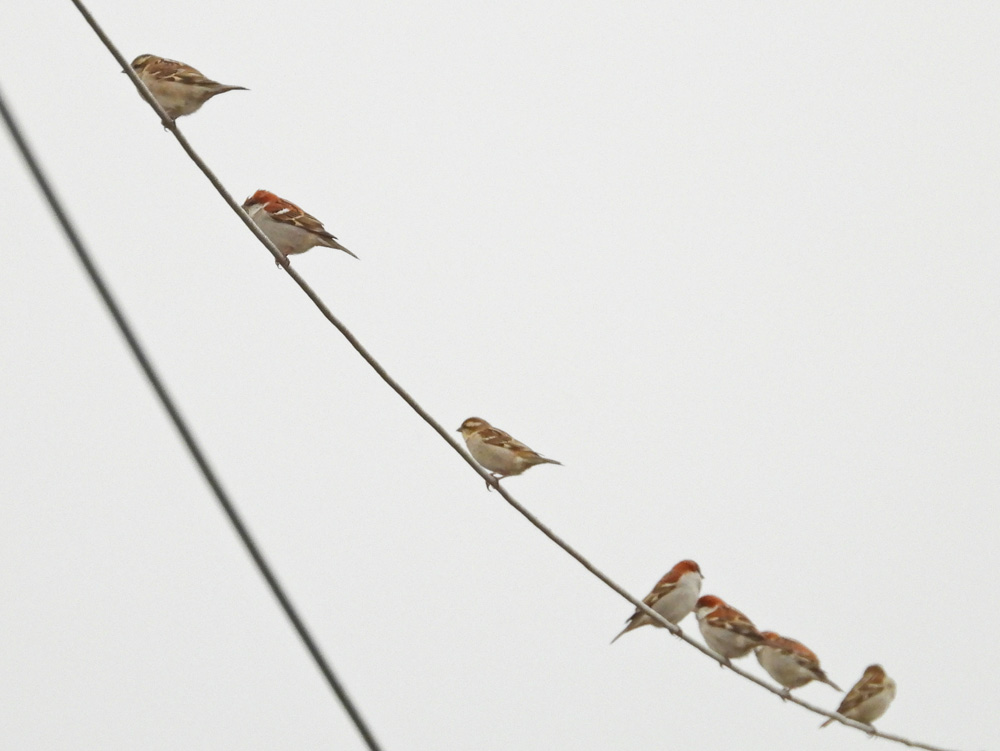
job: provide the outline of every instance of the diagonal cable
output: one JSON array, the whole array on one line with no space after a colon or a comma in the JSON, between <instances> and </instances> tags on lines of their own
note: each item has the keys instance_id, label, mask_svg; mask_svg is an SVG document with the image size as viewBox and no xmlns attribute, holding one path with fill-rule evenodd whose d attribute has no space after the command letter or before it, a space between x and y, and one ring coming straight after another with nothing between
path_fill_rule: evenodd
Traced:
<instances>
[{"instance_id":1,"label":"diagonal cable","mask_svg":"<svg viewBox=\"0 0 1000 751\"><path fill-rule=\"evenodd\" d=\"M724 660L690 637L615 582L543 523L515 499L487 472L468 455L451 433L444 428L396 381L342 322L335 316L318 295L252 221L190 144L182 133L159 105L119 51L80 0L72 1L144 98L156 112L165 128L170 131L182 148L217 190L223 199L279 263L286 272L315 305L322 315L335 327L382 380L406 402L408 406L451 446L474 471L501 494L504 500L551 540L607 586L666 629L726 668L769 691L785 701L789 701L813 712L874 736L926 751L946 751L939 747L909 740L900 736L876 730L872 727L809 703L793 695L788 695L759 678Z\"/></svg>"},{"instance_id":2,"label":"diagonal cable","mask_svg":"<svg viewBox=\"0 0 1000 751\"><path fill-rule=\"evenodd\" d=\"M259 570L329 685L342 704L371 751L380 751L379 745L287 595L240 516L229 496L138 340L124 314L101 275L31 150L0 91L0 114L25 162L62 229L160 401L180 435L190 454Z\"/></svg>"}]
</instances>

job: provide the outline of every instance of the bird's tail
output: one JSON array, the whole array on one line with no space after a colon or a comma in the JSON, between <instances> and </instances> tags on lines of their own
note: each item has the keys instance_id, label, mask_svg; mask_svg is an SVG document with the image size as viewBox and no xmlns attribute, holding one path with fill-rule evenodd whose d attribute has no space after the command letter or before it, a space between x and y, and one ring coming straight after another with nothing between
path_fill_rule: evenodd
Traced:
<instances>
[{"instance_id":1,"label":"bird's tail","mask_svg":"<svg viewBox=\"0 0 1000 751\"><path fill-rule=\"evenodd\" d=\"M331 235L327 235L323 237L324 243L328 247L338 249L357 259L358 257L351 251L341 244L339 242L336 238Z\"/></svg>"},{"instance_id":2,"label":"bird's tail","mask_svg":"<svg viewBox=\"0 0 1000 751\"><path fill-rule=\"evenodd\" d=\"M613 644L619 638L623 635L631 630L633 630L634 626L630 619L629 624L620 632L612 639L610 643Z\"/></svg>"},{"instance_id":3,"label":"bird's tail","mask_svg":"<svg viewBox=\"0 0 1000 751\"><path fill-rule=\"evenodd\" d=\"M645 614L637 610L633 615L628 618L625 628L616 636L612 639L611 644L612 644L624 634L650 622L648 618L644 616Z\"/></svg>"},{"instance_id":4,"label":"bird's tail","mask_svg":"<svg viewBox=\"0 0 1000 751\"><path fill-rule=\"evenodd\" d=\"M819 672L818 679L822 682L830 686L840 693L843 693L843 690L832 681L824 672L820 670Z\"/></svg>"}]
</instances>

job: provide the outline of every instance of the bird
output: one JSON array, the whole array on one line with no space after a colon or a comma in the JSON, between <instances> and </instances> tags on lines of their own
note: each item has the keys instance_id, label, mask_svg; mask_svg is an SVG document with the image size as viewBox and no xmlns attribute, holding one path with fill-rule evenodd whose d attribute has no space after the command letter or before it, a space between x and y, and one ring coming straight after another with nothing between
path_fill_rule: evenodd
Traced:
<instances>
[{"instance_id":1,"label":"bird","mask_svg":"<svg viewBox=\"0 0 1000 751\"><path fill-rule=\"evenodd\" d=\"M703 576L697 563L692 560L682 560L664 575L644 599L643 603L665 618L669 622L676 625L693 610L702 585ZM632 616L628 619L625 628L613 639L611 644L624 634L647 624L662 628L663 626L637 607Z\"/></svg>"},{"instance_id":2,"label":"bird","mask_svg":"<svg viewBox=\"0 0 1000 751\"><path fill-rule=\"evenodd\" d=\"M561 462L544 457L503 431L493 427L487 421L477 417L470 417L464 421L458 430L462 435L472 457L498 481L503 478L520 474L534 466L545 463L561 465Z\"/></svg>"},{"instance_id":3,"label":"bird","mask_svg":"<svg viewBox=\"0 0 1000 751\"><path fill-rule=\"evenodd\" d=\"M873 722L885 713L896 695L896 683L888 676L880 665L872 664L866 668L862 677L850 690L839 705L837 712L843 716L870 726ZM819 728L825 727L833 722L832 718L825 721Z\"/></svg>"},{"instance_id":4,"label":"bird","mask_svg":"<svg viewBox=\"0 0 1000 751\"><path fill-rule=\"evenodd\" d=\"M728 605L718 597L706 594L698 599L695 610L700 630L708 647L721 656L727 664L732 659L744 657L755 647L765 641L754 625L744 614Z\"/></svg>"},{"instance_id":5,"label":"bird","mask_svg":"<svg viewBox=\"0 0 1000 751\"><path fill-rule=\"evenodd\" d=\"M246 87L222 84L207 78L196 69L183 63L149 54L141 54L132 61L131 66L140 79L172 120L196 112L203 104L216 95L235 90L247 90Z\"/></svg>"},{"instance_id":6,"label":"bird","mask_svg":"<svg viewBox=\"0 0 1000 751\"><path fill-rule=\"evenodd\" d=\"M756 647L755 651L758 662L774 680L784 687L786 696L793 689L803 686L813 680L825 683L838 691L842 691L825 673L820 666L818 657L809 649L798 641L781 636L771 631L760 632L765 641Z\"/></svg>"},{"instance_id":7,"label":"bird","mask_svg":"<svg viewBox=\"0 0 1000 751\"><path fill-rule=\"evenodd\" d=\"M324 229L322 223L296 205L266 190L258 190L243 202L242 207L261 230L284 255L291 255L303 253L315 246L323 246L338 249L357 259L354 253L339 243L335 237ZM280 261L276 260L276 264L280 265Z\"/></svg>"}]
</instances>

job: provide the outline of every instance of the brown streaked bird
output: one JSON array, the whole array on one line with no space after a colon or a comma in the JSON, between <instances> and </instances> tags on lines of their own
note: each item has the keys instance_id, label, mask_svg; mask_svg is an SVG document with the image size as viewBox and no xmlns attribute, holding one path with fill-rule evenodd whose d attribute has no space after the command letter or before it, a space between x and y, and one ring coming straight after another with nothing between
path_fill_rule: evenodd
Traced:
<instances>
[{"instance_id":1,"label":"brown streaked bird","mask_svg":"<svg viewBox=\"0 0 1000 751\"><path fill-rule=\"evenodd\" d=\"M704 595L696 603L696 616L698 620L699 628L708 647L724 658L725 662L745 656L755 647L765 640L747 616L726 604L722 599L712 595Z\"/></svg>"},{"instance_id":2,"label":"brown streaked bird","mask_svg":"<svg viewBox=\"0 0 1000 751\"><path fill-rule=\"evenodd\" d=\"M796 640L780 636L776 632L766 631L760 634L766 640L756 648L756 659L772 678L785 688L784 694L788 695L791 689L801 687L814 680L827 684L838 691L842 691L836 684L832 682L821 668L818 657L812 651Z\"/></svg>"},{"instance_id":3,"label":"brown streaked bird","mask_svg":"<svg viewBox=\"0 0 1000 751\"><path fill-rule=\"evenodd\" d=\"M870 726L887 711L896 694L896 685L880 665L874 664L867 667L862 677L849 691L836 711L843 716ZM819 728L825 727L833 722L832 718L825 721Z\"/></svg>"},{"instance_id":4,"label":"brown streaked bird","mask_svg":"<svg viewBox=\"0 0 1000 751\"><path fill-rule=\"evenodd\" d=\"M192 114L211 98L219 94L235 90L247 90L246 87L222 84L207 78L196 69L183 63L149 54L142 54L133 60L130 65L171 119Z\"/></svg>"},{"instance_id":5,"label":"brown streaked bird","mask_svg":"<svg viewBox=\"0 0 1000 751\"><path fill-rule=\"evenodd\" d=\"M470 417L464 421L459 429L473 458L498 480L509 476L518 475L534 466L545 463L561 465L558 461L544 457L503 431L493 427L485 420L475 417Z\"/></svg>"},{"instance_id":6,"label":"brown streaked bird","mask_svg":"<svg viewBox=\"0 0 1000 751\"><path fill-rule=\"evenodd\" d=\"M296 205L266 190L257 190L254 194L247 198L242 207L261 230L286 256L304 253L315 246L324 246L340 250L355 258L355 254L339 243L336 237L326 231L322 223Z\"/></svg>"},{"instance_id":7,"label":"brown streaked bird","mask_svg":"<svg viewBox=\"0 0 1000 751\"><path fill-rule=\"evenodd\" d=\"M692 611L699 595L703 579L701 571L697 563L691 560L683 560L678 563L660 580L643 600L645 604L675 626ZM663 626L637 607L632 616L628 619L626 627L613 639L611 644L624 634L645 625L651 625L662 628Z\"/></svg>"}]
</instances>

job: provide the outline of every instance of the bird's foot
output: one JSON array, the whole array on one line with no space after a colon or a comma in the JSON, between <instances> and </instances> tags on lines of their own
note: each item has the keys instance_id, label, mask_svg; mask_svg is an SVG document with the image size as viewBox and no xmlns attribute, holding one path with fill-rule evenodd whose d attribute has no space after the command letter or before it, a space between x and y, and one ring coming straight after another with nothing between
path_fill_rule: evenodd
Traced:
<instances>
[{"instance_id":1,"label":"bird's foot","mask_svg":"<svg viewBox=\"0 0 1000 751\"><path fill-rule=\"evenodd\" d=\"M498 475L494 473L490 475L489 479L486 480L486 484L489 491L491 491L495 488L499 489L500 485L498 484L503 477L503 475Z\"/></svg>"}]
</instances>

